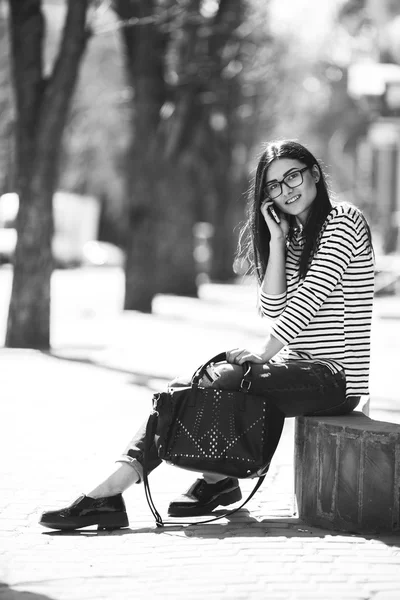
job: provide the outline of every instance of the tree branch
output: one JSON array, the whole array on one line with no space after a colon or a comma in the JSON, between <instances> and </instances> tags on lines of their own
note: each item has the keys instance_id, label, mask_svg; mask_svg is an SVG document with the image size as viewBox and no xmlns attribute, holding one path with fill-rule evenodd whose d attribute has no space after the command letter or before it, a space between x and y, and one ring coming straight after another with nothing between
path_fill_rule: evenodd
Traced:
<instances>
[{"instance_id":1,"label":"tree branch","mask_svg":"<svg viewBox=\"0 0 400 600\"><path fill-rule=\"evenodd\" d=\"M90 0L68 0L68 9L61 42L57 58L54 65L52 74L46 84L41 106L39 121L37 144L43 149L48 147L48 153L59 146L64 126L76 82L81 59L86 47L90 32L86 26L87 11Z\"/></svg>"},{"instance_id":2,"label":"tree branch","mask_svg":"<svg viewBox=\"0 0 400 600\"><path fill-rule=\"evenodd\" d=\"M160 110L165 100L165 91L164 64L167 36L162 31L161 33L154 20L139 28L127 28L121 31L125 45L125 54L126 68L130 84L134 89L134 104L135 108L133 116L135 138L141 155L149 145L149 134L154 138L154 144L160 118ZM128 0L117 0L115 5L118 14L123 18L151 19L156 16L156 4L154 0L139 0L133 3Z\"/></svg>"},{"instance_id":3,"label":"tree branch","mask_svg":"<svg viewBox=\"0 0 400 600\"><path fill-rule=\"evenodd\" d=\"M16 127L16 159L20 184L23 188L30 175L26 168L30 163L30 157L32 150L32 142L34 138L37 126L37 116L39 112L43 89L43 59L42 55L44 30L44 20L41 8L41 0L27 0L23 2L19 0L10 0L11 41L12 53L12 75L15 94L16 111L18 116Z\"/></svg>"}]
</instances>

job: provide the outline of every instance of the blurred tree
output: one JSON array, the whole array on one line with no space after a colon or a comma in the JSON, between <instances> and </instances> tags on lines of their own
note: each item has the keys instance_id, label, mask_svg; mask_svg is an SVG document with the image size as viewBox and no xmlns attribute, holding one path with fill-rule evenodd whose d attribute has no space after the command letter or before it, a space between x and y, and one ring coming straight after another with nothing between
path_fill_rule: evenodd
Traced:
<instances>
[{"instance_id":1,"label":"blurred tree","mask_svg":"<svg viewBox=\"0 0 400 600\"><path fill-rule=\"evenodd\" d=\"M265 138L270 136L279 103L279 80L278 73L285 55L284 48L271 33L269 26L269 2L252 1L237 5L235 13L221 13L220 27L215 29L212 55L219 58L215 72L214 85L216 100L210 117L209 136L204 146L209 159L209 167L214 195L213 223L215 231L212 241L213 255L211 278L215 281L226 281L233 278L232 260L237 243L238 223L243 219L250 171L252 167L253 152Z\"/></svg>"},{"instance_id":2,"label":"blurred tree","mask_svg":"<svg viewBox=\"0 0 400 600\"><path fill-rule=\"evenodd\" d=\"M240 196L243 191L243 179L238 172L234 173L234 150L238 140L240 127L236 109L241 105L242 94L243 44L239 28L245 17L244 3L220 2L209 38L209 56L213 64L207 84L208 94L212 94L214 100L211 106L206 104L205 124L201 129L203 133L203 153L208 169L208 181L214 197L212 216L213 234L211 241L212 250L211 277L213 281L227 281L233 277L233 259L236 242L233 231L238 219L237 211L234 210L233 198Z\"/></svg>"},{"instance_id":3,"label":"blurred tree","mask_svg":"<svg viewBox=\"0 0 400 600\"><path fill-rule=\"evenodd\" d=\"M155 292L196 295L196 286L193 253L193 225L198 220L211 221L214 227L212 276L214 280L226 281L233 276L232 268L235 240L232 231L242 207L231 200L243 193L249 147L254 143L255 126L249 126L249 113L253 115L257 85L247 85L244 77L246 62L254 64L256 47L251 38L255 23L245 25L247 1L243 0L167 0L137 1L115 0L115 8L123 24L122 33L125 49L126 68L132 92L132 143L127 163L129 230L127 244L126 290L126 308L149 311Z\"/></svg>"},{"instance_id":4,"label":"blurred tree","mask_svg":"<svg viewBox=\"0 0 400 600\"><path fill-rule=\"evenodd\" d=\"M196 76L194 57L198 24L192 17L199 7L199 0L190 0L180 4L173 1L164 2L116 0L116 9L123 22L134 21L133 25L122 29L127 76L132 92L132 140L127 162L128 221L125 308L151 311L151 301L157 291L196 295L195 272L193 254L192 229L195 221L193 211L193 192L187 166L191 161L186 143L191 139L198 111L198 80Z\"/></svg>"},{"instance_id":5,"label":"blurred tree","mask_svg":"<svg viewBox=\"0 0 400 600\"><path fill-rule=\"evenodd\" d=\"M90 0L68 0L64 31L51 75L45 75L43 65L43 45L45 37L45 25L42 10L41 0L9 0L10 13L12 70L16 109L16 190L19 194L20 202L17 225L18 239L14 261L14 274L6 340L6 347L25 347L47 349L50 345L50 282L53 265L52 256L52 240L53 228L52 199L58 176L58 158L62 136L80 64L88 38L86 22L87 11Z\"/></svg>"},{"instance_id":6,"label":"blurred tree","mask_svg":"<svg viewBox=\"0 0 400 600\"><path fill-rule=\"evenodd\" d=\"M128 216L125 308L150 312L152 299L156 291L160 291L160 280L167 271L171 283L174 283L176 263L166 266L169 257L157 251L169 240L174 238L176 219L184 219L190 233L191 221L187 223L185 205L180 214L176 214L179 210L182 196L187 190L177 168L173 170L174 178L165 153L165 142L162 127L162 108L166 98L166 84L164 75L166 46L168 33L161 29L157 21L157 6L153 0L132 2L128 0L116 0L117 13L123 21L133 20L135 24L122 28L127 78L131 90L132 108L131 120L132 139L126 162L127 182L127 212ZM186 293L194 293L191 279L192 265L184 269L185 258L193 254L187 251L186 236L176 241L181 249L178 280L183 282Z\"/></svg>"},{"instance_id":7,"label":"blurred tree","mask_svg":"<svg viewBox=\"0 0 400 600\"><path fill-rule=\"evenodd\" d=\"M126 82L119 32L117 28L117 17L112 10L98 11L92 26L93 35L87 48L80 70L80 74L65 130L60 158L60 188L78 194L93 196L101 201L101 215L99 233L99 239L123 246L126 236L125 199L125 159L130 140L130 97L131 91ZM49 31L48 40L54 53L59 36L51 36Z\"/></svg>"},{"instance_id":8,"label":"blurred tree","mask_svg":"<svg viewBox=\"0 0 400 600\"><path fill-rule=\"evenodd\" d=\"M10 62L8 22L4 3L0 3L0 88L1 92L0 97L0 195L6 192L14 191L13 187L14 183L14 171L13 167L14 159L14 144L12 132L12 126L14 117L13 108L12 90L9 66Z\"/></svg>"},{"instance_id":9,"label":"blurred tree","mask_svg":"<svg viewBox=\"0 0 400 600\"><path fill-rule=\"evenodd\" d=\"M119 23L112 11L103 11L93 29L95 33L87 52L66 126L60 157L60 185L62 189L98 197L103 202L100 237L126 247L136 238L146 259L150 257L134 225L132 234L127 216L139 198L131 190L138 182L133 146L141 157L144 145L135 142L136 123L144 124L137 101L138 96L128 57L126 38L137 41L140 29L152 27L164 41L164 52L160 59L163 96L159 103L156 124L146 140L154 138L153 147L158 149L158 170L154 165L154 155L148 184L153 191L143 197L155 196L159 206L152 209L155 215L153 240L148 242L154 254L153 265L149 270L138 254L139 269L143 272L144 286L153 286L147 297L145 310L149 310L154 292L196 294L192 227L195 222L207 221L213 224L211 275L213 280L226 281L233 277L232 265L236 239L235 226L244 216L243 194L248 182L248 167L253 146L277 117L273 109L278 81L276 65L281 61L280 49L269 32L267 3L256 0L179 2L158 0L146 6L153 7L151 16L140 16L137 2L127 3L125 12L119 9ZM44 61L52 62L58 51L62 18L48 20ZM127 77L123 80L123 59L116 35L121 30ZM138 289L138 273L132 270L131 285ZM127 160L122 160L130 139L132 146ZM52 4L63 4L63 0L50 0ZM125 170L128 174L124 187ZM138 306L127 301L127 306ZM136 4L136 14L131 8Z\"/></svg>"}]
</instances>

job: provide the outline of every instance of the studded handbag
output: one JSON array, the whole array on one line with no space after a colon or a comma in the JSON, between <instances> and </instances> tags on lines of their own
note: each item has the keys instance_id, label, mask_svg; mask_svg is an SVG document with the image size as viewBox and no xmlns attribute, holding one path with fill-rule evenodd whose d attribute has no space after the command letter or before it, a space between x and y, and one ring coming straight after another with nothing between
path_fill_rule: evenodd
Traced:
<instances>
[{"instance_id":1,"label":"studded handbag","mask_svg":"<svg viewBox=\"0 0 400 600\"><path fill-rule=\"evenodd\" d=\"M236 478L261 478L246 503L261 484L280 438L284 421L284 414L265 398L251 393L251 363L245 363L243 377L238 390L223 390L210 387L202 387L200 383L209 366L226 359L226 353L222 353L209 360L196 371L187 387L170 388L167 392L158 393L153 398L153 410L148 422L144 458L144 481L147 498L151 509L152 500L148 485L146 461L149 445L155 441L159 458L168 463L190 470L201 472L212 472Z\"/></svg>"}]
</instances>

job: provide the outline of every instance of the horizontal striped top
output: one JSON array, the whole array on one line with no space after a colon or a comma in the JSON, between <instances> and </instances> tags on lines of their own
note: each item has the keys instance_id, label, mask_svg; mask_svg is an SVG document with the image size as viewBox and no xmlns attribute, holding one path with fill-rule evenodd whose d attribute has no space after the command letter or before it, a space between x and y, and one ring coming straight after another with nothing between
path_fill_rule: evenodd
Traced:
<instances>
[{"instance_id":1,"label":"horizontal striped top","mask_svg":"<svg viewBox=\"0 0 400 600\"><path fill-rule=\"evenodd\" d=\"M374 284L374 262L366 227L360 212L357 208L346 203L334 205L325 222L317 249L305 278L300 281L298 271L299 261L305 238L300 234L293 237L287 250L286 261L287 290L284 294L272 295L260 292L260 303L262 314L273 320L270 333L288 347L289 359L312 359L327 365L334 372L344 369L346 376L346 394L359 396L369 393L370 342Z\"/></svg>"}]
</instances>

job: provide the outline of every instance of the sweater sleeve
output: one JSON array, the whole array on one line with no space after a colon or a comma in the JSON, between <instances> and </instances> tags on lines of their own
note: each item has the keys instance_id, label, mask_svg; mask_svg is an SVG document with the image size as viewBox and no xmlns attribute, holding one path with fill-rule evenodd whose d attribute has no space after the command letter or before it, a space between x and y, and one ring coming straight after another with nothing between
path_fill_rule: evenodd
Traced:
<instances>
[{"instance_id":1,"label":"sweater sleeve","mask_svg":"<svg viewBox=\"0 0 400 600\"><path fill-rule=\"evenodd\" d=\"M271 295L273 294L267 294L260 289L260 296L259 294L261 312L263 316L267 317L274 320L278 318L282 313L286 306L286 298L287 296L286 291L281 294Z\"/></svg>"},{"instance_id":2,"label":"sweater sleeve","mask_svg":"<svg viewBox=\"0 0 400 600\"><path fill-rule=\"evenodd\" d=\"M353 211L353 214L343 212L334 214L327 224L322 234L319 245L306 276L291 299L287 303L285 309L271 327L271 334L286 345L293 341L308 325L317 313L319 309L341 280L345 271L352 259L357 253L360 231L360 225L361 217Z\"/></svg>"}]
</instances>

